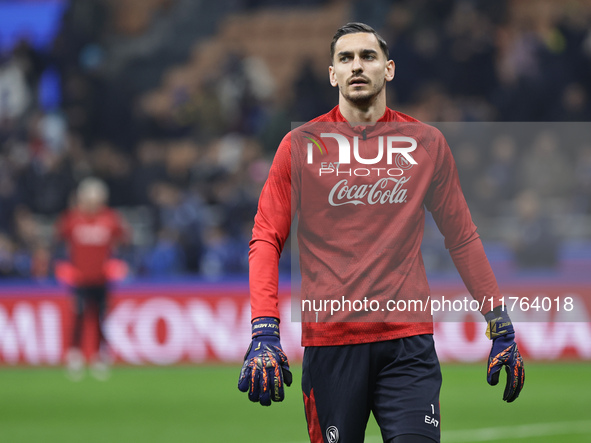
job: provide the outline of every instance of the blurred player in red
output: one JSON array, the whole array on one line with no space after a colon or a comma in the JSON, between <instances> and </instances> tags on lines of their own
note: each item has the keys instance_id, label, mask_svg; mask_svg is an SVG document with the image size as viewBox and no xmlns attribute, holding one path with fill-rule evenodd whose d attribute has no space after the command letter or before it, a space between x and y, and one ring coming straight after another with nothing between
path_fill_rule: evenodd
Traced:
<instances>
[{"instance_id":1,"label":"blurred player in red","mask_svg":"<svg viewBox=\"0 0 591 443\"><path fill-rule=\"evenodd\" d=\"M68 245L70 264L65 268L68 274L65 278L72 285L75 299L75 318L71 346L66 355L66 362L69 374L75 381L83 376L85 360L81 347L82 332L84 328L84 320L89 318L87 314L91 314L98 325L97 334L98 340L91 368L92 374L101 380L109 376L109 354L104 333L104 324L108 300L108 284L113 248L118 244L127 240L129 232L127 226L117 212L107 207L108 190L104 182L95 178L86 178L79 184L76 195L76 205L62 216L58 222L57 229L58 237Z\"/></svg>"},{"instance_id":2,"label":"blurred player in red","mask_svg":"<svg viewBox=\"0 0 591 443\"><path fill-rule=\"evenodd\" d=\"M385 309L389 302L405 302L406 307L422 303L429 307L430 294L420 250L426 208L432 213L456 267L472 296L479 301L492 344L487 370L487 382L497 385L501 368L506 368L507 381L503 399L511 403L518 397L524 382L523 362L517 348L513 326L500 301L501 295L462 193L453 156L441 132L386 106L386 83L394 78L394 63L389 57L387 44L370 26L352 22L338 29L331 44L330 83L339 90L339 104L329 112L292 131L281 141L260 198L249 253L252 338L237 385L252 401L267 405L284 399L284 386L291 383L288 360L280 345L278 298L278 261L294 217L298 215L298 241L302 282L302 343L305 348L303 364L302 385L309 436L313 443L363 443L368 416L373 413L381 430L384 443L427 443L440 441L439 395L442 377L433 341L433 324L430 309L392 314ZM351 311L350 306L363 306L368 301L375 310ZM334 300L340 301L344 309L328 312ZM304 307L304 302L313 302L314 306L309 313Z\"/></svg>"}]
</instances>

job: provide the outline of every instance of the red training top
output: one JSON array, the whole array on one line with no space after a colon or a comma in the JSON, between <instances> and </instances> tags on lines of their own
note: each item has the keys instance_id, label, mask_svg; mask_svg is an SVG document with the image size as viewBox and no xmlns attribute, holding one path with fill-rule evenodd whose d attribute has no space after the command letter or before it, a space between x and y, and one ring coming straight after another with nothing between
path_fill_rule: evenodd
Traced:
<instances>
[{"instance_id":1,"label":"red training top","mask_svg":"<svg viewBox=\"0 0 591 443\"><path fill-rule=\"evenodd\" d=\"M338 107L287 134L280 144L259 200L249 255L252 318L267 316L279 318L278 303L278 262L294 216L298 215L298 242L301 270L302 346L319 346L374 342L433 332L432 319L428 302L430 294L420 249L424 227L424 209L430 210L445 239L445 245L471 295L478 301L494 297L494 306L499 304L500 293L463 195L452 154L442 134L435 128L389 108L374 126L352 126L344 119ZM402 312L385 309L390 300L424 303L424 309ZM350 309L331 310L331 300L365 303L362 312ZM489 312L491 304L487 300L482 311ZM368 301L378 309L369 310Z\"/></svg>"},{"instance_id":2,"label":"red training top","mask_svg":"<svg viewBox=\"0 0 591 443\"><path fill-rule=\"evenodd\" d=\"M121 218L113 209L104 208L94 214L85 213L77 209L70 210L59 219L57 229L59 237L68 243L71 262L76 271L76 285L100 285L106 282L105 266L111 254L113 246L125 238L127 231Z\"/></svg>"}]
</instances>

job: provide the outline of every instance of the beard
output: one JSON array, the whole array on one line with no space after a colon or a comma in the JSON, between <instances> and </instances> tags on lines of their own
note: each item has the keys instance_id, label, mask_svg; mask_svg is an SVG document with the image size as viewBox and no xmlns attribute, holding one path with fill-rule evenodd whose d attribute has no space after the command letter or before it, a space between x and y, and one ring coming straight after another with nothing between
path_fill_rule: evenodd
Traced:
<instances>
[{"instance_id":1,"label":"beard","mask_svg":"<svg viewBox=\"0 0 591 443\"><path fill-rule=\"evenodd\" d=\"M347 89L351 87L348 85L341 87L340 90L341 93L346 100L358 106L370 105L374 100L380 93L384 88L386 84L386 80L383 78L380 84L369 84L371 87L367 90L359 91Z\"/></svg>"}]
</instances>

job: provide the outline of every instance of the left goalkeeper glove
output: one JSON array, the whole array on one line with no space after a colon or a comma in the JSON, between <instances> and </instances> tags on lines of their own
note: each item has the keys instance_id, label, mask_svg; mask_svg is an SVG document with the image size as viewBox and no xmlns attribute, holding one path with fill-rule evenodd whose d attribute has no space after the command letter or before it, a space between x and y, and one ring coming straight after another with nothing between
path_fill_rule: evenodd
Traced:
<instances>
[{"instance_id":1,"label":"left goalkeeper glove","mask_svg":"<svg viewBox=\"0 0 591 443\"><path fill-rule=\"evenodd\" d=\"M513 402L519 395L524 385L525 374L523 360L519 352L516 342L514 341L515 335L512 323L506 311L500 306L484 315L488 323L486 336L493 341L491 350L488 361L487 382L492 386L498 385L500 370L504 365L507 375L507 381L503 396L503 400L509 402Z\"/></svg>"},{"instance_id":2,"label":"left goalkeeper glove","mask_svg":"<svg viewBox=\"0 0 591 443\"><path fill-rule=\"evenodd\" d=\"M248 396L251 401L260 403L265 406L271 405L271 400L279 402L284 400L284 384L290 386L292 382L292 375L289 369L289 362L280 344L279 331L279 319L270 317L260 317L253 320L252 325L252 341L246 353L244 363L240 375L238 387L241 392L249 392Z\"/></svg>"}]
</instances>

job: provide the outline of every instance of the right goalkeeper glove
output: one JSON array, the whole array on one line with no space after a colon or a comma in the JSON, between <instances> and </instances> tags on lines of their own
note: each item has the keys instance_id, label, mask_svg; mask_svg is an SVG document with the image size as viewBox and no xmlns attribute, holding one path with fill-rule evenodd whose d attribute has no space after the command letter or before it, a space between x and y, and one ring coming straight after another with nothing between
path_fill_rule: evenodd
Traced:
<instances>
[{"instance_id":1,"label":"right goalkeeper glove","mask_svg":"<svg viewBox=\"0 0 591 443\"><path fill-rule=\"evenodd\" d=\"M289 369L289 362L280 344L279 331L279 319L271 317L260 317L253 320L252 325L252 341L246 353L238 384L238 389L243 392L249 392L248 396L251 401L258 402L265 406L271 405L271 400L279 402L284 399L284 384L290 386L292 382L292 375Z\"/></svg>"}]
</instances>

